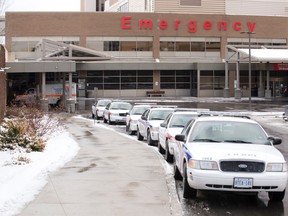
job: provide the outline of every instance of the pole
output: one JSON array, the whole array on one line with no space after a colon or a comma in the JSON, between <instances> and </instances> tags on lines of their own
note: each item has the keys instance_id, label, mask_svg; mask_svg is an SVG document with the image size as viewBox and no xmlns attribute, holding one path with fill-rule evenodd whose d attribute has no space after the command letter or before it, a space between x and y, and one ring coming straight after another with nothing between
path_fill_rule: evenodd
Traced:
<instances>
[{"instance_id":1,"label":"pole","mask_svg":"<svg viewBox=\"0 0 288 216\"><path fill-rule=\"evenodd\" d=\"M251 112L251 89L252 91L251 82L251 32L248 32L249 38L249 109Z\"/></svg>"}]
</instances>

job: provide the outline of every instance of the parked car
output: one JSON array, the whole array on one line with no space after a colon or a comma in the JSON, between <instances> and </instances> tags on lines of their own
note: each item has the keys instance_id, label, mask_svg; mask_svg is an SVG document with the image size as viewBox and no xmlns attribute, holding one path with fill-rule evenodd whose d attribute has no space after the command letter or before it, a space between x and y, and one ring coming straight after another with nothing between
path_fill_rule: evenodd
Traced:
<instances>
[{"instance_id":1,"label":"parked car","mask_svg":"<svg viewBox=\"0 0 288 216\"><path fill-rule=\"evenodd\" d=\"M151 105L149 104L137 104L133 106L133 107L128 114L126 118L126 132L131 135L136 134L137 130L137 122L138 120L145 111L151 107Z\"/></svg>"},{"instance_id":2,"label":"parked car","mask_svg":"<svg viewBox=\"0 0 288 216\"><path fill-rule=\"evenodd\" d=\"M119 123L124 123L124 125L126 121L126 117L132 106L133 105L127 102L117 101L112 101L112 102L108 104L105 108L103 112L103 119L104 123L114 124Z\"/></svg>"},{"instance_id":3,"label":"parked car","mask_svg":"<svg viewBox=\"0 0 288 216\"><path fill-rule=\"evenodd\" d=\"M210 190L253 193L256 195L260 192L267 191L271 201L280 201L284 199L287 182L287 164L283 156L278 149L273 146L283 142L280 138L269 136L267 134L260 124L253 120L245 118L228 116L205 116L194 119L183 129L182 133L175 136L176 142L174 153L174 175L175 179L183 179L183 198L195 198L197 195L197 190Z\"/></svg>"},{"instance_id":4,"label":"parked car","mask_svg":"<svg viewBox=\"0 0 288 216\"><path fill-rule=\"evenodd\" d=\"M137 122L137 139L140 140L146 139L148 144L151 145L158 142L159 139L158 134L158 130L160 125L168 115L174 111L175 107L152 107L144 112L141 117Z\"/></svg>"},{"instance_id":5,"label":"parked car","mask_svg":"<svg viewBox=\"0 0 288 216\"><path fill-rule=\"evenodd\" d=\"M180 134L184 127L190 120L198 117L200 109L197 112L197 109L175 109L174 112L170 113L166 118L160 125L159 130L159 136L158 149L160 153L164 154L165 160L168 162L173 162L173 146L175 142L175 136L176 134ZM204 110L207 111L209 110Z\"/></svg>"},{"instance_id":6,"label":"parked car","mask_svg":"<svg viewBox=\"0 0 288 216\"><path fill-rule=\"evenodd\" d=\"M105 108L107 105L108 104L112 102L111 100L107 99L101 99L99 100L92 105L92 111L91 109L92 115L93 120L94 118L98 119L103 118L103 112Z\"/></svg>"}]
</instances>

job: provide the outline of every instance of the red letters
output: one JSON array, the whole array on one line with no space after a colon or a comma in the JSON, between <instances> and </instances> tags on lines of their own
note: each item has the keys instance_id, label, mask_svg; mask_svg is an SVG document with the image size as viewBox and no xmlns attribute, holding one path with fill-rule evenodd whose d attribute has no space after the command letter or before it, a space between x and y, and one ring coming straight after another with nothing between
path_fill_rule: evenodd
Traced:
<instances>
[{"instance_id":1,"label":"red letters","mask_svg":"<svg viewBox=\"0 0 288 216\"><path fill-rule=\"evenodd\" d=\"M165 30L168 26L168 22L165 20L161 20L159 23L159 28L163 30Z\"/></svg>"},{"instance_id":2,"label":"red letters","mask_svg":"<svg viewBox=\"0 0 288 216\"><path fill-rule=\"evenodd\" d=\"M254 30L256 23L255 22L253 23L248 22L247 24L250 32L254 32Z\"/></svg>"},{"instance_id":3,"label":"red letters","mask_svg":"<svg viewBox=\"0 0 288 216\"><path fill-rule=\"evenodd\" d=\"M133 27L130 26L132 17L130 16L123 16L122 19L122 29L130 29Z\"/></svg>"},{"instance_id":4,"label":"red letters","mask_svg":"<svg viewBox=\"0 0 288 216\"><path fill-rule=\"evenodd\" d=\"M243 25L239 22L235 22L233 27L235 31L241 31L241 26Z\"/></svg>"},{"instance_id":5,"label":"red letters","mask_svg":"<svg viewBox=\"0 0 288 216\"><path fill-rule=\"evenodd\" d=\"M212 26L212 23L209 21L205 21L203 26L205 30L211 30Z\"/></svg>"},{"instance_id":6,"label":"red letters","mask_svg":"<svg viewBox=\"0 0 288 216\"><path fill-rule=\"evenodd\" d=\"M175 30L178 30L179 29L179 25L181 21L179 20L175 20L174 22L174 26Z\"/></svg>"},{"instance_id":7,"label":"red letters","mask_svg":"<svg viewBox=\"0 0 288 216\"><path fill-rule=\"evenodd\" d=\"M153 22L150 20L140 20L139 23L139 29L143 29L143 25L144 25L144 29L147 29L149 27L150 30L154 29L153 28Z\"/></svg>"},{"instance_id":8,"label":"red letters","mask_svg":"<svg viewBox=\"0 0 288 216\"><path fill-rule=\"evenodd\" d=\"M213 23L213 22L209 20L205 20L203 24L203 29L207 31L213 30L214 28L214 31L216 27L214 27L217 23L217 27L218 31L227 31L227 22L225 21L221 21ZM148 30L153 30L153 21L149 19L140 19L139 22L138 29L143 30L141 29ZM133 29L132 16L123 16L121 22L122 20L122 29ZM194 20L190 20L187 25L189 34L190 33L196 33L197 31L197 27L198 23ZM243 27L243 23L239 22L240 21L235 21L233 24L233 28L229 22L228 25L232 27L234 31L241 31ZM163 20L160 20L158 25L159 29L164 30L168 29L169 24L167 20L165 19L161 19ZM247 26L250 32L253 32L255 28L256 24L255 22L247 22ZM181 20L174 20L174 30L179 30L180 26Z\"/></svg>"},{"instance_id":9,"label":"red letters","mask_svg":"<svg viewBox=\"0 0 288 216\"><path fill-rule=\"evenodd\" d=\"M219 22L218 23L218 30L220 31L224 30L225 32L227 29L227 23L223 21Z\"/></svg>"},{"instance_id":10,"label":"red letters","mask_svg":"<svg viewBox=\"0 0 288 216\"><path fill-rule=\"evenodd\" d=\"M194 33L197 32L197 22L192 20L188 23L188 28L190 33Z\"/></svg>"}]
</instances>

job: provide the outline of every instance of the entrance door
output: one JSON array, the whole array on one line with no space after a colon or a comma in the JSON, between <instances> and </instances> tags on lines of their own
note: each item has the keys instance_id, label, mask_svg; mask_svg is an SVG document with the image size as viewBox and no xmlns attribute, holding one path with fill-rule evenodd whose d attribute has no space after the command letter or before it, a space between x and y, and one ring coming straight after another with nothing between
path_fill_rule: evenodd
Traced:
<instances>
[{"instance_id":1,"label":"entrance door","mask_svg":"<svg viewBox=\"0 0 288 216\"><path fill-rule=\"evenodd\" d=\"M270 85L272 92L271 90L272 96L273 97L287 97L288 95L287 88L287 84L288 84L287 80L281 79L276 79L272 81L270 81Z\"/></svg>"}]
</instances>

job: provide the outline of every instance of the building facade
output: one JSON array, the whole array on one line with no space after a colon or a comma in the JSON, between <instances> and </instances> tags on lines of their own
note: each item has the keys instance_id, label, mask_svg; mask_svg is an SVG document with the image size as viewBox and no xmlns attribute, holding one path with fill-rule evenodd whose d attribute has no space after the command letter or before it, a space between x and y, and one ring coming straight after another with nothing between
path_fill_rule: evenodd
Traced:
<instances>
[{"instance_id":1,"label":"building facade","mask_svg":"<svg viewBox=\"0 0 288 216\"><path fill-rule=\"evenodd\" d=\"M227 46L235 47L241 51L239 46L247 47L249 42L248 35L240 32L252 32L250 44L253 49L278 49L287 50L288 32L288 18L277 16L243 16L208 14L146 13L100 13L83 12L47 13L11 12L6 14L6 45L9 55L6 65L10 67L9 72L9 79L13 80L13 86L18 85L17 90L24 89L32 85L42 84L44 78L39 75L45 73L45 81L50 82L61 78L63 73L67 72L78 85L78 97L92 97L96 90L97 97L145 97L148 91L163 91L165 96L224 97L223 91L228 89L228 97L235 97L235 91L240 89L242 98L249 95L249 67L247 54L228 50ZM288 62L286 58L259 60L254 54L252 60L251 89L253 97L269 97L284 96L283 91L288 82Z\"/></svg>"}]
</instances>

